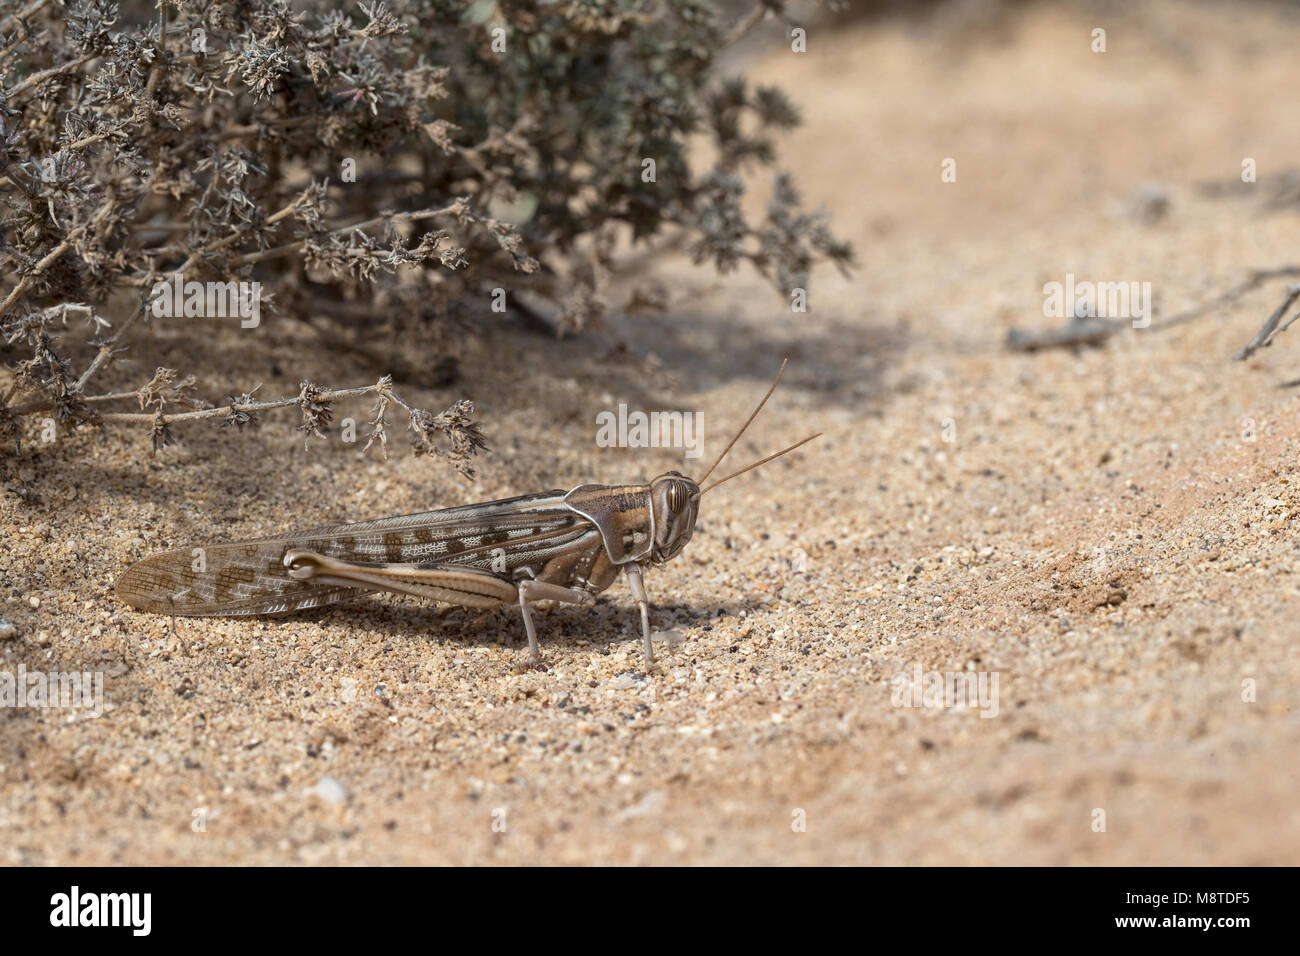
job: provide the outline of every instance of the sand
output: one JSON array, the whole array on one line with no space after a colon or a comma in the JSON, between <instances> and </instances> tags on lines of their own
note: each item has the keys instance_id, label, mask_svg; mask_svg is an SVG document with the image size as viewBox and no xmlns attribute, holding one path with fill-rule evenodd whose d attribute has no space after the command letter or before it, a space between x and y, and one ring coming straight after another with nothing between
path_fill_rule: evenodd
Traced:
<instances>
[{"instance_id":1,"label":"sand","mask_svg":"<svg viewBox=\"0 0 1300 956\"><path fill-rule=\"evenodd\" d=\"M463 347L458 384L398 380L398 391L429 408L473 398L493 446L473 484L400 450L388 461L333 440L304 451L291 414L241 436L190 425L183 445L151 457L139 431L87 429L23 453L1 498L1 670L102 670L108 707L98 719L70 709L0 709L0 860L7 864L712 863L1257 864L1300 863L1297 549L1299 421L1300 331L1242 363L1230 360L1284 295L1284 278L1176 327L1158 324L1264 268L1300 262L1286 173L1298 168L1296 18L1270 8L1229 11L1169 4L1106 18L1108 53L1088 49L1097 14L1044 6L970 22L862 19L811 35L809 54L787 54L771 30L743 49L753 79L783 84L806 114L783 151L810 204L825 203L862 261L853 278L815 274L809 313L796 315L753 274L717 277L669 257L623 282L661 281L671 293L666 316L615 317L605 329L557 342L498 325ZM683 556L647 576L656 628L680 634L645 668L634 606L618 584L592 610L558 608L539 617L546 669L527 669L517 612L503 610L480 622L393 597L282 619L168 619L118 606L111 584L127 563L163 548L438 507L591 481L614 482L700 468L679 451L596 447L594 416L619 405L702 413L706 461L746 415L786 354L792 362L774 401L732 454L738 466L819 429L819 442L705 497L697 534ZM357 356L315 349L301 324L269 316L258 331L201 342L168 330L101 376L104 387L134 387L161 363L199 374L202 393L215 399L264 381L264 395L291 395L300 376L336 386L370 383L382 372ZM1154 327L1123 330L1099 348L1020 354L1003 347L1009 328L1048 328L1042 286L1067 276L1153 283ZM918 671L997 677L997 708L899 706L899 679ZM1258 183L1240 184L1242 158L1257 160ZM939 181L944 158L956 158L957 182ZM419 366L430 354L413 341L404 357Z\"/></svg>"}]
</instances>

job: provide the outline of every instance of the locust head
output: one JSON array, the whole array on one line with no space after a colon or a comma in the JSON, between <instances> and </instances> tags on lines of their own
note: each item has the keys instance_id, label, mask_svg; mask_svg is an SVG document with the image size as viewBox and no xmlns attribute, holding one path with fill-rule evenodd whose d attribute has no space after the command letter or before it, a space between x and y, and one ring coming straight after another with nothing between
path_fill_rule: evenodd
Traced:
<instances>
[{"instance_id":1,"label":"locust head","mask_svg":"<svg viewBox=\"0 0 1300 956\"><path fill-rule=\"evenodd\" d=\"M692 536L696 522L701 491L700 487L694 480L675 471L670 471L652 480L650 484L650 494L654 520L654 540L650 558L654 563L661 564L675 557L685 546Z\"/></svg>"}]
</instances>

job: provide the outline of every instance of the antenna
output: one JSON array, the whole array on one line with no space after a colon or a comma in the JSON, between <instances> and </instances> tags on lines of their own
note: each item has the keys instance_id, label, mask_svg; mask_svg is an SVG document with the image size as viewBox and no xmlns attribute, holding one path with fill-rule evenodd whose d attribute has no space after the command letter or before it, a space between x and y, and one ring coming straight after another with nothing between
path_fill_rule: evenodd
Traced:
<instances>
[{"instance_id":1,"label":"antenna","mask_svg":"<svg viewBox=\"0 0 1300 956\"><path fill-rule=\"evenodd\" d=\"M698 481L700 485L704 483L725 457L757 416L773 393L780 381L789 358L783 360L775 380L754 411L712 465Z\"/></svg>"},{"instance_id":2,"label":"antenna","mask_svg":"<svg viewBox=\"0 0 1300 956\"><path fill-rule=\"evenodd\" d=\"M726 482L788 453L820 436L823 433L818 433L804 439L785 449L762 459L714 483L701 491L702 495Z\"/></svg>"}]
</instances>

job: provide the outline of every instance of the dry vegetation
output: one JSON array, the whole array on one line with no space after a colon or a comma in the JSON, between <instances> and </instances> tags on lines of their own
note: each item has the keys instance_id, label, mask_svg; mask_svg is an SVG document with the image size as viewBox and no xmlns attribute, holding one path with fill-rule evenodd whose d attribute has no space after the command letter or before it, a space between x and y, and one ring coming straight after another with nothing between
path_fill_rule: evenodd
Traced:
<instances>
[{"instance_id":1,"label":"dry vegetation","mask_svg":"<svg viewBox=\"0 0 1300 956\"><path fill-rule=\"evenodd\" d=\"M50 416L61 429L89 423L143 423L155 449L172 439L175 424L213 417L243 427L271 408L298 405L308 434L323 434L336 396L354 391L303 383L291 395L254 398L247 382L224 382L223 403L194 394L199 362L98 392L103 373L125 350L147 363L158 326L182 315L180 301L157 307L172 282L245 283L260 312L312 325L324 347L352 350L414 336L450 376L463 340L479 335L498 303L530 324L558 332L585 329L604 318L606 279L621 251L670 231L695 259L727 272L748 262L785 294L808 285L809 268L824 257L847 267L853 250L830 234L825 215L802 211L792 183L780 174L767 214L750 221L740 209L747 176L776 161L774 135L798 125L798 109L778 88L716 74L715 57L755 24L747 15L733 24L705 0L572 0L399 0L352 5L224 0L111 3L106 0L4 0L0 7L0 187L6 204L0 258L0 354L14 374L0 392L0 432L16 447L32 416ZM447 453L464 475L484 442L465 402L436 415L407 405L383 382L369 390L405 410L417 450ZM183 314L196 351L214 334L214 306L191 308L188 293ZM689 137L709 136L717 157L707 171L693 173L685 157ZM305 356L284 355L290 376Z\"/></svg>"}]
</instances>

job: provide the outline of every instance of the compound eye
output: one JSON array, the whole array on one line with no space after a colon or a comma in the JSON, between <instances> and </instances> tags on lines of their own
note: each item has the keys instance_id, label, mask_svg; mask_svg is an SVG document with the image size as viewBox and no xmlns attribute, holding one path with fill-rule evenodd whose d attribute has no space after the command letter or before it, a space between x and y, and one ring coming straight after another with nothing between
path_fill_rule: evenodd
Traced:
<instances>
[{"instance_id":1,"label":"compound eye","mask_svg":"<svg viewBox=\"0 0 1300 956\"><path fill-rule=\"evenodd\" d=\"M674 483L669 486L667 499L669 508L674 512L680 512L685 508L687 496L685 489L681 484Z\"/></svg>"}]
</instances>

